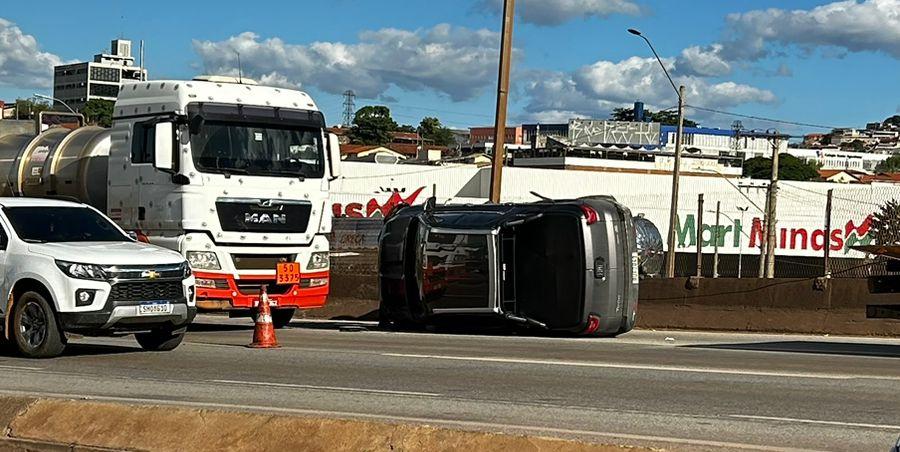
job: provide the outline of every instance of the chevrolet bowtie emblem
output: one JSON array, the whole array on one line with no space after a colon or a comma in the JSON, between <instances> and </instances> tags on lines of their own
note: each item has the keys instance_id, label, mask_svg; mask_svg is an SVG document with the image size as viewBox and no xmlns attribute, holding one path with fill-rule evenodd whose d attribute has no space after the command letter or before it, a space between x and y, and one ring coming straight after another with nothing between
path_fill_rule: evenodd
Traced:
<instances>
[{"instance_id":1,"label":"chevrolet bowtie emblem","mask_svg":"<svg viewBox=\"0 0 900 452\"><path fill-rule=\"evenodd\" d=\"M142 272L141 277L149 279L157 279L160 275L161 274L155 271L149 270L150 271L146 271Z\"/></svg>"}]
</instances>

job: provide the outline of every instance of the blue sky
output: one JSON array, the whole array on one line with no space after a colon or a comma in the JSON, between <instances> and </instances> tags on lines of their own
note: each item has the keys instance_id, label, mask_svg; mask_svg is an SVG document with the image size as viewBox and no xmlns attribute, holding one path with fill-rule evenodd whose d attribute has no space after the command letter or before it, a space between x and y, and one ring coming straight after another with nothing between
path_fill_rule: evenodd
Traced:
<instances>
[{"instance_id":1,"label":"blue sky","mask_svg":"<svg viewBox=\"0 0 900 452\"><path fill-rule=\"evenodd\" d=\"M858 126L896 114L900 108L900 0L794 1L743 0L518 0L514 45L516 49L510 111L513 121L559 121L575 116L606 117L611 109L640 99L656 109L675 106L675 96L643 41L626 33L625 28L639 28L651 39L678 82L688 85L688 104L745 114L832 126ZM10 100L49 90L50 66L60 61L85 60L107 48L112 37L143 39L151 78L189 78L200 73L233 71L236 67L235 49L241 52L244 73L280 85L300 85L316 98L330 124L341 121L341 91L351 88L368 99L357 99L357 106L374 103L388 104L399 123L417 123L424 115L434 115L456 128L493 123L500 0L415 1L409 0L305 0L300 2L156 1L150 4L87 0L79 3L61 2L37 12L31 2L9 2L0 10L0 99ZM704 125L728 127L735 117L689 110ZM821 130L745 120L752 127L775 127L795 133Z\"/></svg>"}]
</instances>

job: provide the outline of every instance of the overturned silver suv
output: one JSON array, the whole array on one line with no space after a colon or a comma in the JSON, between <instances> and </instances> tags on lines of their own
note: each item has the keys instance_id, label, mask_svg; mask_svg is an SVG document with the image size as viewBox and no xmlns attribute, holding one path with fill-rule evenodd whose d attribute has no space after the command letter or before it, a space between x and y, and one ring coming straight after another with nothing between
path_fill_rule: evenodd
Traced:
<instances>
[{"instance_id":1,"label":"overturned silver suv","mask_svg":"<svg viewBox=\"0 0 900 452\"><path fill-rule=\"evenodd\" d=\"M490 319L523 327L596 336L613 336L630 331L635 324L641 261L637 247L635 221L626 207L607 196L581 199L524 204L437 206L431 200L423 206L400 206L387 217L379 240L380 322L386 327L415 328L437 320L460 319Z\"/></svg>"}]
</instances>

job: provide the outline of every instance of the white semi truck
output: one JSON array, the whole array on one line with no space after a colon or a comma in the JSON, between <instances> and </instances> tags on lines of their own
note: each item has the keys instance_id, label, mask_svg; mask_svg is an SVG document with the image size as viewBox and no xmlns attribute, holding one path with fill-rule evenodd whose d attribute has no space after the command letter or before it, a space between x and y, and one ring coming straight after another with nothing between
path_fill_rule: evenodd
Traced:
<instances>
[{"instance_id":1,"label":"white semi truck","mask_svg":"<svg viewBox=\"0 0 900 452\"><path fill-rule=\"evenodd\" d=\"M290 89L260 86L246 79L206 76L187 81L163 80L123 84L114 109L113 128L83 127L72 130L59 126L31 136L20 135L0 137L0 194L7 196L70 197L96 207L142 240L181 252L189 262L196 278L198 309L228 311L235 316L249 315L263 285L276 305L272 315L277 327L288 323L295 309L322 307L329 291L329 244L326 236L331 232L331 210L328 205L329 182L339 176L340 152L336 135L326 133L324 117L308 94Z\"/></svg>"}]
</instances>

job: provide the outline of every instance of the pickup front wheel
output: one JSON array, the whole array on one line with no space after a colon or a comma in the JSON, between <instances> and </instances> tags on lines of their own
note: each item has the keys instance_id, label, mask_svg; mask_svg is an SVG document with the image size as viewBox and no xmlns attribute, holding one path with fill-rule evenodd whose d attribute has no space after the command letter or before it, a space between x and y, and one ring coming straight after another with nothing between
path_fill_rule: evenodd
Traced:
<instances>
[{"instance_id":1,"label":"pickup front wheel","mask_svg":"<svg viewBox=\"0 0 900 452\"><path fill-rule=\"evenodd\" d=\"M64 335L60 330L52 308L44 296L36 292L29 291L21 295L14 306L12 323L14 340L19 351L23 355L30 358L48 358L60 355L65 347Z\"/></svg>"}]
</instances>

